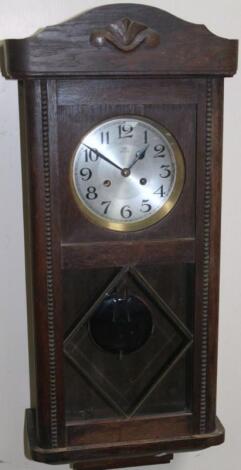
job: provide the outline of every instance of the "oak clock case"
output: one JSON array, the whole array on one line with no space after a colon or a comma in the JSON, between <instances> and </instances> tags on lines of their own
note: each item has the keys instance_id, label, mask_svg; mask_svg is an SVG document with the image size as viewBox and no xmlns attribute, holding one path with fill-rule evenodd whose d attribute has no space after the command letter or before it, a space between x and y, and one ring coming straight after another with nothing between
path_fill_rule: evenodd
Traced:
<instances>
[{"instance_id":1,"label":"oak clock case","mask_svg":"<svg viewBox=\"0 0 241 470\"><path fill-rule=\"evenodd\" d=\"M196 450L223 443L225 430L216 416L216 396L222 147L223 79L236 73L238 41L220 38L208 31L205 26L189 23L154 7L134 4L114 4L93 9L59 25L47 27L29 38L5 41L1 53L4 77L18 80L19 88L25 227L28 312L30 321L31 357L35 356L35 368L31 371L32 393L31 409L26 411L26 429L31 459L47 463L69 463L76 469L116 468L170 462L175 452Z\"/></svg>"}]
</instances>

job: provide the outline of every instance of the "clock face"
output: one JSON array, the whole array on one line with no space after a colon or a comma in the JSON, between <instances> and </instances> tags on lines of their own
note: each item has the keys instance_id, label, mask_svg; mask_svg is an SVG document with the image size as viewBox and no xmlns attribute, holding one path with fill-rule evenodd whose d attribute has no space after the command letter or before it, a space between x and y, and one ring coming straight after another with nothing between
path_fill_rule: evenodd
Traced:
<instances>
[{"instance_id":1,"label":"clock face","mask_svg":"<svg viewBox=\"0 0 241 470\"><path fill-rule=\"evenodd\" d=\"M167 129L148 119L137 116L123 116L107 120L96 126L85 135L79 144L72 159L71 172L71 184L75 198L80 208L89 220L108 229L122 231L140 230L157 222L169 213L176 203L183 187L185 175L184 164L181 151L175 139Z\"/></svg>"}]
</instances>

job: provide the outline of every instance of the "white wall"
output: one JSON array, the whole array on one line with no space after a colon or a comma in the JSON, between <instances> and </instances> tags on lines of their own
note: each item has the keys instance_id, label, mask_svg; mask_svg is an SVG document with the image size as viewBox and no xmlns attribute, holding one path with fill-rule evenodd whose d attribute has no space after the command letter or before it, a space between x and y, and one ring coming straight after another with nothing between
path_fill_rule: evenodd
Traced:
<instances>
[{"instance_id":1,"label":"white wall","mask_svg":"<svg viewBox=\"0 0 241 470\"><path fill-rule=\"evenodd\" d=\"M44 469L44 465L26 460L23 451L23 427L24 409L29 406L29 390L25 292L21 182L17 90L16 82L0 79L0 219L1 223L0 238L0 310L1 314L0 339L0 455L1 470ZM219 376L218 385L218 414L226 428L226 441L223 446L189 454L177 455L170 465L160 467L172 470L229 470L240 470L241 420L240 396L241 390L241 343L240 339L241 325L241 248L240 244L241 236L241 145L241 77L239 73L235 78L226 80L225 110L222 240L220 319ZM34 0L1 0L0 9L0 39L28 36L40 27L60 22L83 11L88 2L79 0L42 0L38 3ZM241 0L203 0L199 2L191 0L172 0L150 1L140 0L141 2L162 8L192 22L203 23L218 35L229 38L239 38L241 30ZM88 9L109 2L89 0Z\"/></svg>"}]
</instances>

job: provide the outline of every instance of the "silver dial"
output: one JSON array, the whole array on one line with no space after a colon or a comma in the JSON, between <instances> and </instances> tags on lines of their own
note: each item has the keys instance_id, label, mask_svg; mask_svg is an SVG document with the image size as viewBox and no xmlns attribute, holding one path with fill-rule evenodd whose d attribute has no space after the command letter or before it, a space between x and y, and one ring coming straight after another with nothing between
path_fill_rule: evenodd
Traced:
<instances>
[{"instance_id":1,"label":"silver dial","mask_svg":"<svg viewBox=\"0 0 241 470\"><path fill-rule=\"evenodd\" d=\"M171 134L166 129L147 119L135 116L125 116L107 120L101 123L88 132L81 141L76 150L72 162L71 181L77 203L81 209L90 220L109 229L126 231L131 230L138 230L153 224L165 216L175 204L183 187L184 179L184 167L183 158L179 146Z\"/></svg>"}]
</instances>

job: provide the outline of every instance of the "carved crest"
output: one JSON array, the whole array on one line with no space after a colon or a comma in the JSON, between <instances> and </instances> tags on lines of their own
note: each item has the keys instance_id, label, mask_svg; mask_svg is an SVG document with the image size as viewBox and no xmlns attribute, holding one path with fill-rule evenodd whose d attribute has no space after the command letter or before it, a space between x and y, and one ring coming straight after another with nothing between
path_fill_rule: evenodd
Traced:
<instances>
[{"instance_id":1,"label":"carved crest","mask_svg":"<svg viewBox=\"0 0 241 470\"><path fill-rule=\"evenodd\" d=\"M145 25L131 20L129 18L125 17L116 22L111 24L104 29L95 31L91 33L90 40L92 44L98 47L102 47L108 42L112 44L117 48L121 50L126 52L131 51L137 48L140 44L144 42L150 47L156 47L160 41L160 37L158 33Z\"/></svg>"}]
</instances>

